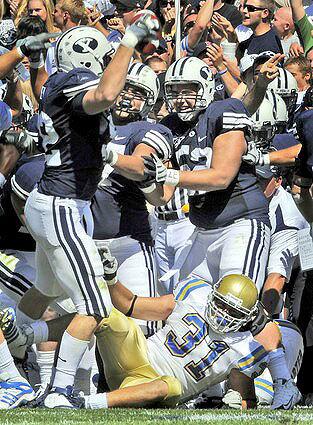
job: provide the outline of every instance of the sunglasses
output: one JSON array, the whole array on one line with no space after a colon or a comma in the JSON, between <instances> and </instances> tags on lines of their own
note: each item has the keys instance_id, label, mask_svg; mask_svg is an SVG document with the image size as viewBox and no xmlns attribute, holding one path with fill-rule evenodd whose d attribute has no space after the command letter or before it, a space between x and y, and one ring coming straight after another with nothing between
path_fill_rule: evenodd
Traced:
<instances>
[{"instance_id":1,"label":"sunglasses","mask_svg":"<svg viewBox=\"0 0 313 425\"><path fill-rule=\"evenodd\" d=\"M248 12L252 12L261 11L265 10L267 8L261 7L259 7L247 4L244 3L243 7L243 11L245 9L247 9Z\"/></svg>"},{"instance_id":2,"label":"sunglasses","mask_svg":"<svg viewBox=\"0 0 313 425\"><path fill-rule=\"evenodd\" d=\"M171 0L162 0L159 2L159 6L162 8L166 8L168 4L172 7L176 6L175 5L175 2Z\"/></svg>"}]
</instances>

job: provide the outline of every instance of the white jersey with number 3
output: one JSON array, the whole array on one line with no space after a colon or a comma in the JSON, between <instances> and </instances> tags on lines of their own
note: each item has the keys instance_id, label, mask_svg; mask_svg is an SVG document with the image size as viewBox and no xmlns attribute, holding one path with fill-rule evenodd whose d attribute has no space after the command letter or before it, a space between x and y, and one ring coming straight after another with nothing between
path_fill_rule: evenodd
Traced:
<instances>
[{"instance_id":1,"label":"white jersey with number 3","mask_svg":"<svg viewBox=\"0 0 313 425\"><path fill-rule=\"evenodd\" d=\"M173 375L181 382L183 391L180 402L184 402L206 389L226 379L231 369L236 368L249 376L255 376L261 373L267 365L267 353L262 346L255 340L250 332L235 332L224 334L217 333L210 329L206 319L207 299L212 286L198 278L189 278L178 283L173 292L177 303L173 312L166 321L165 327L149 338L147 342L149 359L155 370L161 375Z\"/></svg>"}]
</instances>

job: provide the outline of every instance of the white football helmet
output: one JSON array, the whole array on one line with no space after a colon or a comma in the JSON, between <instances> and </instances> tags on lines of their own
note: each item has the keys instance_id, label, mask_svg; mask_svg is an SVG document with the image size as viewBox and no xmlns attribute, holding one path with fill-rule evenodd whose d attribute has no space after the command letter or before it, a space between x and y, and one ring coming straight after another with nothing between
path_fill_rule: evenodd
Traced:
<instances>
[{"instance_id":1,"label":"white football helmet","mask_svg":"<svg viewBox=\"0 0 313 425\"><path fill-rule=\"evenodd\" d=\"M165 101L170 112L175 111L182 120L189 121L193 120L201 110L206 109L214 99L215 85L214 76L209 68L201 59L194 57L190 57L188 58L182 58L174 62L169 68L166 73L164 86L165 94ZM196 96L191 96L187 94L177 93L173 90L174 86L182 85L186 86L186 91L188 91L188 85L195 84L199 87ZM194 105L189 107L185 105L179 111L177 107L178 99L181 98L190 100L191 104L194 101Z\"/></svg>"},{"instance_id":2,"label":"white football helmet","mask_svg":"<svg viewBox=\"0 0 313 425\"><path fill-rule=\"evenodd\" d=\"M252 134L253 140L258 147L268 147L271 141L275 134L276 130L276 114L274 110L274 106L268 99L264 98L260 106L256 112L252 116L253 123L252 130Z\"/></svg>"},{"instance_id":3,"label":"white football helmet","mask_svg":"<svg viewBox=\"0 0 313 425\"><path fill-rule=\"evenodd\" d=\"M276 94L282 97L286 104L287 110L290 116L293 113L296 106L297 97L297 93L298 89L296 80L290 72L283 68L278 68L279 72L279 76L272 81L268 86L268 90L272 90Z\"/></svg>"},{"instance_id":4,"label":"white football helmet","mask_svg":"<svg viewBox=\"0 0 313 425\"><path fill-rule=\"evenodd\" d=\"M92 27L84 26L76 26L63 33L57 40L55 48L55 59L57 68L59 71L68 72L76 68L85 68L90 70L100 77L108 64L114 51L104 35L98 30Z\"/></svg>"},{"instance_id":5,"label":"white football helmet","mask_svg":"<svg viewBox=\"0 0 313 425\"><path fill-rule=\"evenodd\" d=\"M270 90L268 90L265 94L265 99L269 100L273 105L274 107L274 114L276 118L276 133L277 133L281 134L286 132L288 120L288 113L287 109L286 104L282 98L282 97Z\"/></svg>"},{"instance_id":6,"label":"white football helmet","mask_svg":"<svg viewBox=\"0 0 313 425\"><path fill-rule=\"evenodd\" d=\"M160 86L158 78L154 71L148 66L141 63L133 63L130 67L126 79L125 86L118 99L114 108L117 111L125 111L137 115L139 114L141 118L146 118L156 102L158 97ZM141 105L139 110L131 103L134 98L142 101Z\"/></svg>"}]
</instances>

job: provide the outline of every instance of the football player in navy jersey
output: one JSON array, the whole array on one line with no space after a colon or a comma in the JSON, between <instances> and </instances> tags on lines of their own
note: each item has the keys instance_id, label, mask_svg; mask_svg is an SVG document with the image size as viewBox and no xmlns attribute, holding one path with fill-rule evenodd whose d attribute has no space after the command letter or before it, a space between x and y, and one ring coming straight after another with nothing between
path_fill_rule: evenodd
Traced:
<instances>
[{"instance_id":1,"label":"football player in navy jersey","mask_svg":"<svg viewBox=\"0 0 313 425\"><path fill-rule=\"evenodd\" d=\"M150 201L156 203L169 201L176 186L189 189L190 221L197 227L190 242L178 260L175 269L180 269L181 278L192 272L198 276L213 282L230 273L240 273L248 276L255 281L259 292L264 282L265 268L268 255L270 234L268 211L268 203L257 183L254 167L243 164L241 158L247 149L246 137L249 132L251 122L241 101L234 99L213 102L214 83L211 71L202 61L196 58L185 58L177 61L168 69L165 80L165 96L169 107L174 112L162 121L181 139L176 149L173 165L177 168L167 169L157 157L145 158L146 174L153 177L158 186L150 196Z\"/></svg>"},{"instance_id":2,"label":"football player in navy jersey","mask_svg":"<svg viewBox=\"0 0 313 425\"><path fill-rule=\"evenodd\" d=\"M169 159L172 154L172 138L170 130L162 125L151 123L146 120L158 97L159 83L156 74L148 66L141 63L134 63L129 67L125 86L112 109L110 131L112 139L107 146L107 154L118 155L118 160L116 164L106 164L102 174L102 179L92 200L92 211L94 222L94 238L98 247L109 246L112 253L117 259L119 264L118 275L127 287L143 296L155 296L156 291L154 249L145 197L138 184L126 177L132 177L125 173L118 165L125 154L128 168L131 162L136 163L138 159L142 162L141 156L155 153L163 160ZM145 335L150 336L155 332L155 322L149 322L141 321L140 324Z\"/></svg>"},{"instance_id":3,"label":"football player in navy jersey","mask_svg":"<svg viewBox=\"0 0 313 425\"><path fill-rule=\"evenodd\" d=\"M46 155L46 167L37 188L32 191L25 206L25 215L28 228L37 243L36 254L37 280L35 285L44 295L53 298L65 293L71 298L78 312L64 334L61 343L52 390L45 399L45 407L72 407L65 390L73 385L77 367L99 322L103 317L107 317L111 309L111 302L107 287L103 277L103 266L97 249L91 237L87 234L83 222L90 229L88 222L91 216L89 205L101 177L102 168L102 159L101 150L107 128L107 120L103 113L113 104L124 85L129 63L132 57L134 49L139 42L154 38L159 25L152 12L141 12L141 16L127 30L119 48L109 65L111 48L104 36L96 29L82 26L73 28L62 34L56 42L55 55L58 72L49 77L42 90L39 112L40 139Z\"/></svg>"}]
</instances>

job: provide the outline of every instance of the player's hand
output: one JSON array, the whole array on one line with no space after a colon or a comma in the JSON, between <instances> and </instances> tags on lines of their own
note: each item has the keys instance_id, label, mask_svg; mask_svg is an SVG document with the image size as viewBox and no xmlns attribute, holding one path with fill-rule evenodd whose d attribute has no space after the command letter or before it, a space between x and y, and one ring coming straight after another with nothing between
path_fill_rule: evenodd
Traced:
<instances>
[{"instance_id":1,"label":"player's hand","mask_svg":"<svg viewBox=\"0 0 313 425\"><path fill-rule=\"evenodd\" d=\"M248 145L248 150L246 154L242 156L243 161L251 165L259 165L261 166L270 164L269 156L268 153L264 153L258 148L256 146L254 142L253 142Z\"/></svg>"},{"instance_id":2,"label":"player's hand","mask_svg":"<svg viewBox=\"0 0 313 425\"><path fill-rule=\"evenodd\" d=\"M143 156L144 166L144 175L159 184L164 184L166 179L167 173L167 169L161 160L155 154L151 154L151 156Z\"/></svg>"},{"instance_id":3,"label":"player's hand","mask_svg":"<svg viewBox=\"0 0 313 425\"><path fill-rule=\"evenodd\" d=\"M29 36L23 39L17 40L16 46L21 55L29 57L34 53L36 53L48 48L52 46L51 45L50 39L59 37L63 33L44 33L33 36Z\"/></svg>"},{"instance_id":4,"label":"player's hand","mask_svg":"<svg viewBox=\"0 0 313 425\"><path fill-rule=\"evenodd\" d=\"M283 60L284 56L284 55L279 53L277 54L276 54L268 60L261 66L259 74L259 81L263 83L266 86L272 82L275 78L279 76L278 63Z\"/></svg>"},{"instance_id":5,"label":"player's hand","mask_svg":"<svg viewBox=\"0 0 313 425\"><path fill-rule=\"evenodd\" d=\"M13 130L9 130L3 134L1 138L2 143L4 144L11 145L15 146L19 153L21 154L25 152L26 153L32 153L36 147L35 144L34 140L27 132L23 131L18 132Z\"/></svg>"},{"instance_id":6,"label":"player's hand","mask_svg":"<svg viewBox=\"0 0 313 425\"><path fill-rule=\"evenodd\" d=\"M108 247L104 246L104 247L98 249L100 255L103 266L104 271L104 275L103 276L107 284L110 286L114 285L117 281L117 277L118 263L117 259L113 256L112 255Z\"/></svg>"},{"instance_id":7,"label":"player's hand","mask_svg":"<svg viewBox=\"0 0 313 425\"><path fill-rule=\"evenodd\" d=\"M157 155L151 153L150 157L143 156L144 166L144 173L145 177L152 179L157 183L162 185L167 184L165 185L177 186L179 182L179 171L172 169L168 169L158 157Z\"/></svg>"},{"instance_id":8,"label":"player's hand","mask_svg":"<svg viewBox=\"0 0 313 425\"><path fill-rule=\"evenodd\" d=\"M135 48L139 43L144 42L152 41L157 39L157 32L159 29L159 22L154 13L148 10L144 10L140 11L142 15L132 24L126 29L125 34L121 42L122 45L129 48Z\"/></svg>"},{"instance_id":9,"label":"player's hand","mask_svg":"<svg viewBox=\"0 0 313 425\"><path fill-rule=\"evenodd\" d=\"M101 152L103 161L111 166L115 165L118 159L118 154L109 147L103 144Z\"/></svg>"},{"instance_id":10,"label":"player's hand","mask_svg":"<svg viewBox=\"0 0 313 425\"><path fill-rule=\"evenodd\" d=\"M229 389L222 399L223 403L230 407L230 408L237 409L242 409L242 397L239 392L231 389Z\"/></svg>"},{"instance_id":11,"label":"player's hand","mask_svg":"<svg viewBox=\"0 0 313 425\"><path fill-rule=\"evenodd\" d=\"M207 50L207 55L211 60L214 66L219 70L222 68L226 68L225 67L223 60L223 51L222 47L215 43L210 43L212 44L209 44L206 50Z\"/></svg>"},{"instance_id":12,"label":"player's hand","mask_svg":"<svg viewBox=\"0 0 313 425\"><path fill-rule=\"evenodd\" d=\"M291 44L289 50L289 56L296 57L298 57L304 54L304 50L302 46L299 43L295 42Z\"/></svg>"}]
</instances>

